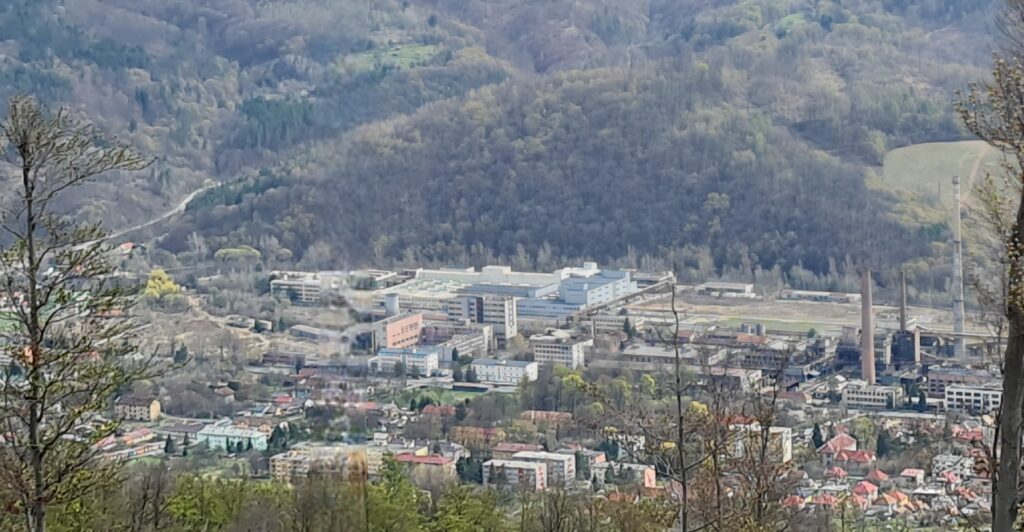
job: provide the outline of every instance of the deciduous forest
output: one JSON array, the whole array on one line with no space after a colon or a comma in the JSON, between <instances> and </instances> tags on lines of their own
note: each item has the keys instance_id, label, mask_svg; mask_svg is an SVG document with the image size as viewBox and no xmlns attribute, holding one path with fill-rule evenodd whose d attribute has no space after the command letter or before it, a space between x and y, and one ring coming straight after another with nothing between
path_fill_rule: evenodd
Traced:
<instances>
[{"instance_id":1,"label":"deciduous forest","mask_svg":"<svg viewBox=\"0 0 1024 532\"><path fill-rule=\"evenodd\" d=\"M313 251L340 265L405 262L479 264L500 260L538 267L579 257L653 267L675 263L691 277L756 276L758 271L806 272L822 277L862 263L887 271L905 265L915 288L943 290L949 278L949 228L937 198L900 190L882 178L881 165L888 151L908 144L969 139L950 106L955 90L986 75L994 1L801 0L457 1L214 0L207 2L115 0L16 0L0 6L0 93L29 92L49 102L80 110L157 161L128 184L117 174L82 193L80 211L116 229L160 211L202 185L218 185L198 197L159 241L163 250L187 252L191 235L201 234L214 249L243 245L300 259Z\"/></svg>"}]
</instances>

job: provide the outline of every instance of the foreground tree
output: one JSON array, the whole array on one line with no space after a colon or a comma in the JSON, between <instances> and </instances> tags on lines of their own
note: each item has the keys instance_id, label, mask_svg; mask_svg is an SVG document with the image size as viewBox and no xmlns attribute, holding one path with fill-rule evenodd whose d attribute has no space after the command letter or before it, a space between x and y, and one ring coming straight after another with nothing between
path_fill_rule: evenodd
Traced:
<instances>
[{"instance_id":1,"label":"foreground tree","mask_svg":"<svg viewBox=\"0 0 1024 532\"><path fill-rule=\"evenodd\" d=\"M117 471L112 463L97 463L95 442L114 433L119 422L102 417L113 397L135 380L149 376L150 360L138 358L132 342L133 322L101 317L130 304L130 293L105 283L113 271L99 224L81 223L57 210L66 193L104 172L142 169L147 163L125 146L103 139L94 128L71 119L63 110L50 114L29 97L16 97L10 102L6 119L0 122L0 151L9 178L0 207L0 296L10 309L9 324L0 334L0 345L16 370L6 371L0 397L0 427L5 439L0 455L0 479L17 499L9 502L23 515L26 530L44 532L48 507L70 504L113 481Z\"/></svg>"},{"instance_id":2,"label":"foreground tree","mask_svg":"<svg viewBox=\"0 0 1024 532\"><path fill-rule=\"evenodd\" d=\"M1008 325L1008 337L1002 365L1003 374L1002 399L997 426L998 464L994 475L992 505L992 526L995 531L1012 531L1018 512L1022 427L1022 406L1024 402L1024 277L1024 145L1024 108L1020 104L1024 99L1024 70L1020 58L1005 59L997 54L991 82L973 85L958 103L958 111L969 130L999 150L1003 157L1001 183L995 183L990 175L985 184L976 187L982 217L988 224L997 242L999 255L994 262L1003 269L1000 303Z\"/></svg>"}]
</instances>

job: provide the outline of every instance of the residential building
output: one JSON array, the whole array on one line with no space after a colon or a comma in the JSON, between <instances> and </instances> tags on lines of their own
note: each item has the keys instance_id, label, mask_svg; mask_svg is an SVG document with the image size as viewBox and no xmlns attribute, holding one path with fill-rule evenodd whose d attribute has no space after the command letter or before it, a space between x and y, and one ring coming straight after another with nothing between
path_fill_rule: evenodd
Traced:
<instances>
[{"instance_id":1,"label":"residential building","mask_svg":"<svg viewBox=\"0 0 1024 532\"><path fill-rule=\"evenodd\" d=\"M121 397L115 404L115 414L121 419L128 421L133 421L154 422L158 420L161 414L161 405L159 401L155 399L147 399L127 397Z\"/></svg>"},{"instance_id":2,"label":"residential building","mask_svg":"<svg viewBox=\"0 0 1024 532\"><path fill-rule=\"evenodd\" d=\"M585 349L593 345L593 339L574 338L569 332L561 330L550 330L548 334L530 336L529 343L536 362L540 364L560 364L573 369L583 366L585 362Z\"/></svg>"},{"instance_id":3,"label":"residential building","mask_svg":"<svg viewBox=\"0 0 1024 532\"><path fill-rule=\"evenodd\" d=\"M898 386L868 385L862 381L852 381L842 390L842 403L846 408L855 409L891 409L899 407L903 401L903 389Z\"/></svg>"},{"instance_id":4,"label":"residential building","mask_svg":"<svg viewBox=\"0 0 1024 532\"><path fill-rule=\"evenodd\" d=\"M471 363L471 368L475 373L478 382L497 385L517 385L524 380L531 382L538 378L538 364L534 361L500 360L494 359L476 359Z\"/></svg>"},{"instance_id":5,"label":"residential building","mask_svg":"<svg viewBox=\"0 0 1024 532\"><path fill-rule=\"evenodd\" d=\"M989 414L998 410L1002 396L1001 386L998 382L994 381L989 383L978 385L952 384L945 387L945 405L947 410L954 411L965 411L976 415Z\"/></svg>"},{"instance_id":6,"label":"residential building","mask_svg":"<svg viewBox=\"0 0 1024 532\"><path fill-rule=\"evenodd\" d=\"M380 349L375 360L370 363L376 363L377 371L384 372L394 371L398 363L403 364L408 374L418 374L426 376L436 373L439 367L439 355L441 350L437 347L421 346L397 349L387 348Z\"/></svg>"},{"instance_id":7,"label":"residential building","mask_svg":"<svg viewBox=\"0 0 1024 532\"><path fill-rule=\"evenodd\" d=\"M544 463L518 460L507 460L493 459L483 463L483 483L485 487L494 486L505 486L515 489L524 488L534 492L543 491L547 488L546 475L547 467Z\"/></svg>"},{"instance_id":8,"label":"residential building","mask_svg":"<svg viewBox=\"0 0 1024 532\"><path fill-rule=\"evenodd\" d=\"M392 316L373 323L373 333L374 349L389 348L399 349L416 346L420 343L423 329L424 317L423 313L409 313Z\"/></svg>"},{"instance_id":9,"label":"residential building","mask_svg":"<svg viewBox=\"0 0 1024 532\"><path fill-rule=\"evenodd\" d=\"M517 461L536 462L544 464L547 468L546 472L547 486L563 486L570 485L575 479L575 455L538 451L521 451L512 455L512 460Z\"/></svg>"},{"instance_id":10,"label":"residential building","mask_svg":"<svg viewBox=\"0 0 1024 532\"><path fill-rule=\"evenodd\" d=\"M290 271L275 271L271 273L270 287L272 295L278 297L289 300L296 304L319 305L321 297L321 281L318 273Z\"/></svg>"},{"instance_id":11,"label":"residential building","mask_svg":"<svg viewBox=\"0 0 1024 532\"><path fill-rule=\"evenodd\" d=\"M240 442L246 448L251 441L254 450L261 451L267 449L267 435L258 430L244 429L229 425L214 424L206 426L197 433L197 443L205 443L210 449L233 452Z\"/></svg>"},{"instance_id":12,"label":"residential building","mask_svg":"<svg viewBox=\"0 0 1024 532\"><path fill-rule=\"evenodd\" d=\"M270 457L270 469L272 477L277 480L292 482L305 478L312 472L342 472L344 468L355 449L345 445L314 445L301 443L290 450Z\"/></svg>"},{"instance_id":13,"label":"residential building","mask_svg":"<svg viewBox=\"0 0 1024 532\"><path fill-rule=\"evenodd\" d=\"M277 454L271 457L269 461L271 476L276 480L286 482L290 482L307 477L310 471L311 463L311 457L305 453L297 450L293 450Z\"/></svg>"},{"instance_id":14,"label":"residential building","mask_svg":"<svg viewBox=\"0 0 1024 532\"><path fill-rule=\"evenodd\" d=\"M495 339L499 347L506 347L508 339L518 335L518 317L516 299L510 296L496 295L462 295L447 302L446 311L449 320L459 322L467 320L472 323L492 325Z\"/></svg>"}]
</instances>

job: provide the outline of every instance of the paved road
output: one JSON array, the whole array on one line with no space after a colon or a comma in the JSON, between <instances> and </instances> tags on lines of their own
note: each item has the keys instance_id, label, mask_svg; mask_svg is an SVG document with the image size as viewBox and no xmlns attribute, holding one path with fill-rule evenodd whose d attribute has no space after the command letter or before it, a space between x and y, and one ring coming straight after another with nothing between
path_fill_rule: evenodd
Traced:
<instances>
[{"instance_id":1,"label":"paved road","mask_svg":"<svg viewBox=\"0 0 1024 532\"><path fill-rule=\"evenodd\" d=\"M106 235L103 239L91 241L77 245L74 249L83 249L93 245L100 241L116 239L133 232L150 226L184 212L190 202L200 194L216 186L216 184L209 184L193 191L187 195L169 210L145 222L115 231Z\"/></svg>"}]
</instances>

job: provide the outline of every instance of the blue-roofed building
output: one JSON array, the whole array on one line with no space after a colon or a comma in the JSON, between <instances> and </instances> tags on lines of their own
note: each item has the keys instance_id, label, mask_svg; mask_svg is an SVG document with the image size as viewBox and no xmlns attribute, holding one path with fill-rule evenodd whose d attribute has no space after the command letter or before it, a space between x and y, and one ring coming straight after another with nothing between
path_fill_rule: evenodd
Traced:
<instances>
[{"instance_id":1,"label":"blue-roofed building","mask_svg":"<svg viewBox=\"0 0 1024 532\"><path fill-rule=\"evenodd\" d=\"M597 270L596 265L579 273L574 272L560 281L557 296L538 297L520 300L517 305L518 315L522 317L553 318L564 318L576 312L625 297L638 291L636 282L632 280L630 272L613 270Z\"/></svg>"}]
</instances>

